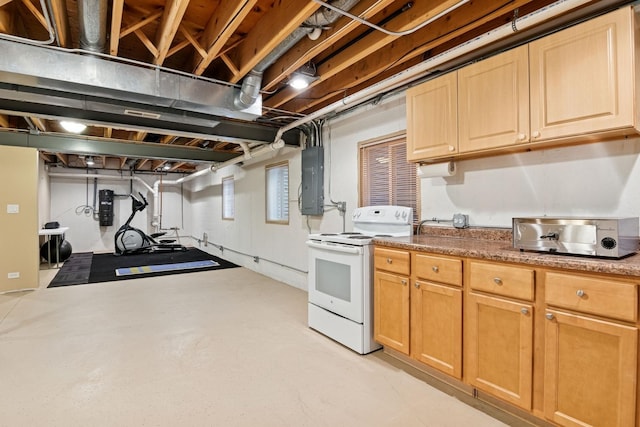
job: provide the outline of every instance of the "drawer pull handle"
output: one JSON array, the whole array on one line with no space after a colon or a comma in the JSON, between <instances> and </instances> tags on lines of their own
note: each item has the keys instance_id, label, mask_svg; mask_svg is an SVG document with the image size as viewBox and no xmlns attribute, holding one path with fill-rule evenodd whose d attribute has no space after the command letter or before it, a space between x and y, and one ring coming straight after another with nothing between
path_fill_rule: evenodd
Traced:
<instances>
[{"instance_id":1,"label":"drawer pull handle","mask_svg":"<svg viewBox=\"0 0 640 427\"><path fill-rule=\"evenodd\" d=\"M406 286L407 285L407 281L403 279L404 280L401 280L402 285Z\"/></svg>"},{"instance_id":2,"label":"drawer pull handle","mask_svg":"<svg viewBox=\"0 0 640 427\"><path fill-rule=\"evenodd\" d=\"M387 262L388 264L392 264L392 259L391 258L387 258Z\"/></svg>"},{"instance_id":3,"label":"drawer pull handle","mask_svg":"<svg viewBox=\"0 0 640 427\"><path fill-rule=\"evenodd\" d=\"M529 310L527 308L523 307L524 308L520 308L522 309L520 310L523 315L525 315L529 314Z\"/></svg>"},{"instance_id":4,"label":"drawer pull handle","mask_svg":"<svg viewBox=\"0 0 640 427\"><path fill-rule=\"evenodd\" d=\"M493 279L494 283L499 286L503 284L502 278L501 280L499 277L497 277Z\"/></svg>"},{"instance_id":5,"label":"drawer pull handle","mask_svg":"<svg viewBox=\"0 0 640 427\"><path fill-rule=\"evenodd\" d=\"M585 296L585 292L581 289L577 290L576 294L578 297L582 297Z\"/></svg>"},{"instance_id":6,"label":"drawer pull handle","mask_svg":"<svg viewBox=\"0 0 640 427\"><path fill-rule=\"evenodd\" d=\"M438 273L439 269L438 266L433 266L432 269L433 272Z\"/></svg>"},{"instance_id":7,"label":"drawer pull handle","mask_svg":"<svg viewBox=\"0 0 640 427\"><path fill-rule=\"evenodd\" d=\"M418 289L420 288L420 284L417 282L415 282L414 286L417 290Z\"/></svg>"},{"instance_id":8,"label":"drawer pull handle","mask_svg":"<svg viewBox=\"0 0 640 427\"><path fill-rule=\"evenodd\" d=\"M551 313L546 313L545 317L547 318L545 319L552 320L554 319L554 315Z\"/></svg>"}]
</instances>

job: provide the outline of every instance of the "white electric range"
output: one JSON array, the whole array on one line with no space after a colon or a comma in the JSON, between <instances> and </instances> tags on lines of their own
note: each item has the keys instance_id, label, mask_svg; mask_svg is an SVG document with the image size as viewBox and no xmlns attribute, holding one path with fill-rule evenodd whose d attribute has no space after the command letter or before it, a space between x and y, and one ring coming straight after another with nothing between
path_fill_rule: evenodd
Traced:
<instances>
[{"instance_id":1,"label":"white electric range","mask_svg":"<svg viewBox=\"0 0 640 427\"><path fill-rule=\"evenodd\" d=\"M309 267L308 284L309 289L308 322L309 326L361 354L366 354L382 347L373 340L373 249L372 240L376 237L397 237L410 236L412 232L413 213L412 208L397 206L369 206L355 209L352 215L353 232L310 234L306 243L309 248Z\"/></svg>"}]
</instances>

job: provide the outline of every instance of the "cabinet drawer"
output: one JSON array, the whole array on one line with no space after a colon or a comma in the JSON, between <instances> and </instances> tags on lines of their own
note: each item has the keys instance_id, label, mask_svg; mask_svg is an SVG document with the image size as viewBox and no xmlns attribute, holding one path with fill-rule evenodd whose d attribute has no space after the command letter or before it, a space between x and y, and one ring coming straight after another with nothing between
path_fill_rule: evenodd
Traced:
<instances>
[{"instance_id":1,"label":"cabinet drawer","mask_svg":"<svg viewBox=\"0 0 640 427\"><path fill-rule=\"evenodd\" d=\"M637 317L637 288L635 284L606 279L551 272L547 272L545 276L545 302L550 305L587 313L623 320L636 322Z\"/></svg>"},{"instance_id":2,"label":"cabinet drawer","mask_svg":"<svg viewBox=\"0 0 640 427\"><path fill-rule=\"evenodd\" d=\"M437 282L458 286L462 286L462 260L415 253L413 263L413 270L417 278Z\"/></svg>"},{"instance_id":3,"label":"cabinet drawer","mask_svg":"<svg viewBox=\"0 0 640 427\"><path fill-rule=\"evenodd\" d=\"M410 255L408 251L389 249L384 249L376 247L374 253L374 263L376 269L383 270L400 274L409 275L410 273Z\"/></svg>"},{"instance_id":4,"label":"cabinet drawer","mask_svg":"<svg viewBox=\"0 0 640 427\"><path fill-rule=\"evenodd\" d=\"M475 262L471 261L469 264L470 276L470 286L472 289L515 298L531 301L534 299L534 270L526 268L510 266L499 264Z\"/></svg>"}]
</instances>

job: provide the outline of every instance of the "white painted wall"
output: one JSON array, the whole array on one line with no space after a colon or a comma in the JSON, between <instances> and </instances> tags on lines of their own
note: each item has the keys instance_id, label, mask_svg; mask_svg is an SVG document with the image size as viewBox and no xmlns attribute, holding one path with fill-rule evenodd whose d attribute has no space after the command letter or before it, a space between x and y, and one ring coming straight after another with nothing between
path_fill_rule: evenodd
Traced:
<instances>
[{"instance_id":1,"label":"white painted wall","mask_svg":"<svg viewBox=\"0 0 640 427\"><path fill-rule=\"evenodd\" d=\"M447 178L431 178L422 180L422 218L450 218L454 212L469 213L471 226L511 227L512 217L525 216L590 216L640 216L640 138L630 138L625 140L598 143L457 162L458 171L455 176Z\"/></svg>"},{"instance_id":2,"label":"white painted wall","mask_svg":"<svg viewBox=\"0 0 640 427\"><path fill-rule=\"evenodd\" d=\"M544 215L640 216L640 137L623 140L456 162L459 170L455 177L423 179L421 183L422 219L434 218L449 219L457 212L469 214L471 226L511 227L511 218L515 216ZM306 218L297 209L297 197L301 176L300 149L284 148L266 157L249 162L242 166L230 166L196 179L184 185L184 205L178 187L165 194L163 226L181 226L181 235L192 235L200 239L207 233L209 246L199 245L204 250L301 289L306 289L307 253L305 242L309 232L335 232L343 229L343 219L336 210L327 207L324 216ZM358 142L403 131L406 127L404 94L400 94L381 102L329 120L325 129L325 204L331 200L347 202L346 231L352 230L351 214L358 203ZM85 181L51 178L51 219L71 228L67 236L76 251L93 250L113 250L113 233L130 213L130 202L120 199L116 206L116 218L114 227L100 228L94 219L75 212L76 207L85 203ZM285 160L289 162L290 184L290 224L265 224L265 165ZM235 221L222 221L221 179L231 175L235 178ZM111 188L120 193L129 193L128 183L101 181L98 188ZM151 208L145 218L136 218L135 226L150 231ZM147 176L148 182L152 183L155 177ZM179 216L184 210L184 224ZM136 183L134 191L143 189Z\"/></svg>"},{"instance_id":3,"label":"white painted wall","mask_svg":"<svg viewBox=\"0 0 640 427\"><path fill-rule=\"evenodd\" d=\"M114 220L112 226L100 226L97 215L99 202L96 192L95 216L92 210L85 214L84 207L94 208L94 178L84 179L49 177L50 204L48 217L44 221L58 221L60 225L70 228L65 237L71 244L74 252L114 252L114 234L127 219L131 213L132 200L128 197L115 197L114 202ZM164 187L161 198L162 204L162 228L178 227L181 240L191 243L187 236L191 235L188 218L191 211L188 197L182 197L183 192L180 186ZM149 205L144 211L137 213L131 225L149 234L155 231L151 225L153 209L153 194L139 182L133 181L133 188L128 180L99 178L96 190L111 189L117 194L128 194L132 192L138 197L139 191L148 199ZM151 186L160 176L140 173L138 176ZM77 174L82 172L60 168L52 168L52 172L58 173ZM120 176L116 171L98 171L97 173L107 176ZM181 175L169 173L165 180L177 180ZM166 234L175 236L175 232L170 231Z\"/></svg>"}]
</instances>

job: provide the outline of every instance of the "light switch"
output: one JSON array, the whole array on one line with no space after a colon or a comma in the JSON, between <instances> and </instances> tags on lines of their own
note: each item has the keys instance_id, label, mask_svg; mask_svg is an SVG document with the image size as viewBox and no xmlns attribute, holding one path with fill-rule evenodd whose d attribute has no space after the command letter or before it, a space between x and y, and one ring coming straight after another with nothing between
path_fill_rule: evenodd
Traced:
<instances>
[{"instance_id":1,"label":"light switch","mask_svg":"<svg viewBox=\"0 0 640 427\"><path fill-rule=\"evenodd\" d=\"M17 204L8 204L7 207L7 213L10 214L18 214L19 212L19 205Z\"/></svg>"}]
</instances>

